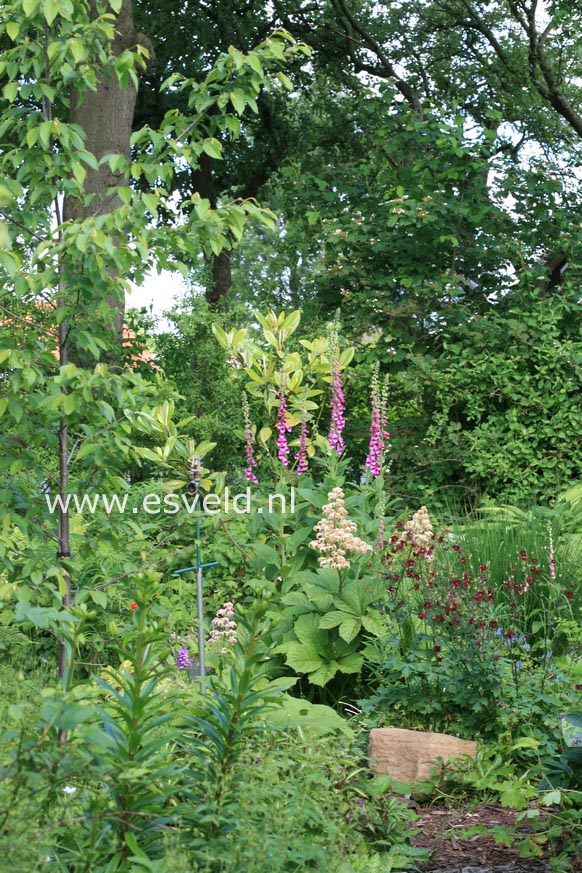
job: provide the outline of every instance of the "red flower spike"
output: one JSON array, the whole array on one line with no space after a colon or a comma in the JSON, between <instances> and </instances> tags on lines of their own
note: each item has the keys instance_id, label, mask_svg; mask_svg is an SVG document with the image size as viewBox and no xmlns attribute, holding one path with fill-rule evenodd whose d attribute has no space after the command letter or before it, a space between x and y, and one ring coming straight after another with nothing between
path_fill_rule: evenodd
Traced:
<instances>
[{"instance_id":1,"label":"red flower spike","mask_svg":"<svg viewBox=\"0 0 582 873\"><path fill-rule=\"evenodd\" d=\"M133 601L130 604L130 609L133 610L137 609L139 605L137 602Z\"/></svg>"}]
</instances>

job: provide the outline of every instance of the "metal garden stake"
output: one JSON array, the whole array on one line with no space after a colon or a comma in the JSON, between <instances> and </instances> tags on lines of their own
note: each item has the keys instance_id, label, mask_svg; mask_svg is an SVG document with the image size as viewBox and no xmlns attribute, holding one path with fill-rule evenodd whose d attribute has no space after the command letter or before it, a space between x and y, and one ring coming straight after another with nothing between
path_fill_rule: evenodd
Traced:
<instances>
[{"instance_id":1,"label":"metal garden stake","mask_svg":"<svg viewBox=\"0 0 582 873\"><path fill-rule=\"evenodd\" d=\"M219 565L217 561L202 563L201 556L200 531L200 514L198 510L200 487L201 459L196 455L192 458L190 474L190 481L187 486L189 494L193 495L196 512L195 542L196 546L196 565L175 571L175 575L181 575L192 571L196 571L197 595L198 637L199 667L200 672L201 690L205 692L205 678L206 674L205 659L203 594L203 568Z\"/></svg>"}]
</instances>

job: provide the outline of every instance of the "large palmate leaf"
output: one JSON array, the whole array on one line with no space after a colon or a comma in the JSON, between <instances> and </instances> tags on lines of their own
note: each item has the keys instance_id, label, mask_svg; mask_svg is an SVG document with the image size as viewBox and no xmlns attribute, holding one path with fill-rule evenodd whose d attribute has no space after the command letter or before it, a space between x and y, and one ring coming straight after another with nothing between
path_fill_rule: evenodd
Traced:
<instances>
[{"instance_id":1,"label":"large palmate leaf","mask_svg":"<svg viewBox=\"0 0 582 873\"><path fill-rule=\"evenodd\" d=\"M321 629L339 628L339 634L342 639L349 643L356 638L363 628L377 637L382 631L379 612L370 609L371 593L359 582L352 582L339 594L333 598L333 604L336 608L327 613L322 618L319 625Z\"/></svg>"},{"instance_id":2,"label":"large palmate leaf","mask_svg":"<svg viewBox=\"0 0 582 873\"><path fill-rule=\"evenodd\" d=\"M320 686L327 684L338 672L355 673L361 669L363 658L356 651L357 643L348 643L341 639L334 639L333 635L319 626L320 618L317 614L311 613L299 617L294 625L295 640L286 641L277 647L277 651L285 653L288 665L297 672L307 674L309 681Z\"/></svg>"}]
</instances>

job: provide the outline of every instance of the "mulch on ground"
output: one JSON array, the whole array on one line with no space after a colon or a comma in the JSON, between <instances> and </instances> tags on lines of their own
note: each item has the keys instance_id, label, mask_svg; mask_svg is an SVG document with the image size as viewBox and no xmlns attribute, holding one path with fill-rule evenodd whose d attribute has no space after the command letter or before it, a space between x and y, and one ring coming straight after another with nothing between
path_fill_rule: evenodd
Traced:
<instances>
[{"instance_id":1,"label":"mulch on ground","mask_svg":"<svg viewBox=\"0 0 582 873\"><path fill-rule=\"evenodd\" d=\"M471 867L494 871L505 869L506 873L547 873L549 868L545 862L556 850L546 845L540 858L520 858L518 848L496 843L494 832L496 828L514 826L517 813L495 804L483 804L470 809L417 808L419 819L412 825L418 832L412 839L412 845L431 850L431 861L418 866L424 873L457 871L465 867ZM484 826L493 833L466 837L461 836L463 830L476 825ZM520 823L517 830L518 835L526 835L532 832Z\"/></svg>"}]
</instances>

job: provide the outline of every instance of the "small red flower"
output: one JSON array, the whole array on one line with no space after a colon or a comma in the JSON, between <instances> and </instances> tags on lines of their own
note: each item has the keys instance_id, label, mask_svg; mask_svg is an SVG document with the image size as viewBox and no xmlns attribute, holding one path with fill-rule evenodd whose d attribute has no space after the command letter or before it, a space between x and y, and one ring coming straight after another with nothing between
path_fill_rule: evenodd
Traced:
<instances>
[{"instance_id":1,"label":"small red flower","mask_svg":"<svg viewBox=\"0 0 582 873\"><path fill-rule=\"evenodd\" d=\"M572 591L567 591L566 593L566 597L569 599L573 599L574 597L574 592Z\"/></svg>"},{"instance_id":2,"label":"small red flower","mask_svg":"<svg viewBox=\"0 0 582 873\"><path fill-rule=\"evenodd\" d=\"M434 652L437 653L441 651L441 647L439 644L435 644L437 645L434 645Z\"/></svg>"},{"instance_id":3,"label":"small red flower","mask_svg":"<svg viewBox=\"0 0 582 873\"><path fill-rule=\"evenodd\" d=\"M137 609L138 607L138 603L134 601L133 600L130 604L130 609L133 610Z\"/></svg>"}]
</instances>

